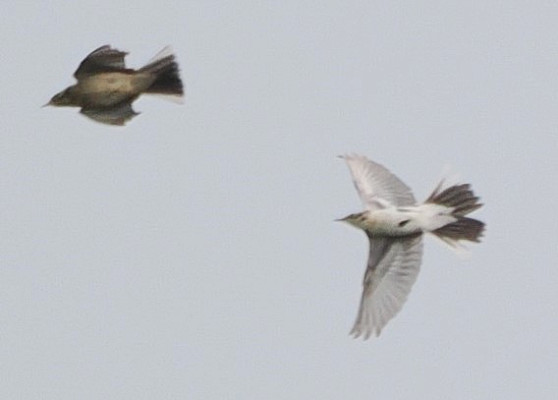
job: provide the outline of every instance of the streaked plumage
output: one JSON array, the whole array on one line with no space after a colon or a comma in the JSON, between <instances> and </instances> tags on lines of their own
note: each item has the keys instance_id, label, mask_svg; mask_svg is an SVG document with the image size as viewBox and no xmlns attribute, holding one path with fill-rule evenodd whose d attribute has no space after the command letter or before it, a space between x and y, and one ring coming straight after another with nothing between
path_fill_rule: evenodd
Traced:
<instances>
[{"instance_id":1,"label":"streaked plumage","mask_svg":"<svg viewBox=\"0 0 558 400\"><path fill-rule=\"evenodd\" d=\"M357 317L351 333L354 337L362 336L367 339L373 334L378 335L388 322L399 312L406 300L419 273L422 255L422 237L424 232L432 233L452 246L458 245L461 240L478 242L484 229L484 223L464 216L482 206L468 184L456 185L445 188L441 183L424 203L418 205L409 187L384 167L360 155L347 155L341 157L347 162L355 186L366 210L340 219L363 230L369 239L370 247L368 263L363 282L363 292Z\"/></svg>"},{"instance_id":2,"label":"streaked plumage","mask_svg":"<svg viewBox=\"0 0 558 400\"><path fill-rule=\"evenodd\" d=\"M132 108L132 104L142 93L159 94L181 98L183 94L183 85L179 75L178 66L170 48L165 48L154 57L151 62L139 70L127 69L124 60L127 53L117 50L105 45L90 53L80 64L74 75L77 80L77 84L71 86L54 96L47 105L58 106L71 106L80 107L82 114L98 122L113 125L123 125L138 114Z\"/></svg>"}]
</instances>

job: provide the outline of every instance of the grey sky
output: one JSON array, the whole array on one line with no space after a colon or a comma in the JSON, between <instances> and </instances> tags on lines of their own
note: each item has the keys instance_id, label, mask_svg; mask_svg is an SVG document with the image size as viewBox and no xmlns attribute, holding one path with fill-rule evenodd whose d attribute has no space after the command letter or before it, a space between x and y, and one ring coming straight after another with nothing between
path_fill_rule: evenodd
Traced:
<instances>
[{"instance_id":1,"label":"grey sky","mask_svg":"<svg viewBox=\"0 0 558 400\"><path fill-rule=\"evenodd\" d=\"M558 5L551 2L423 1L387 2L341 1L311 2L199 1L195 2L99 1L8 2L3 5L1 74L0 197L0 399L44 399L554 399L558 388L558 282L556 228L558 125ZM367 240L361 232L332 220L362 209L345 164L335 156L354 150L392 169L422 200L433 189L447 164L481 196L486 206L474 215L488 223L484 243L470 246L471 256L461 259L434 239L426 239L422 271L405 307L377 339L363 342L347 336L356 314L367 255ZM73 82L72 73L89 52L105 43L129 52L128 65L139 68L168 43L174 47L187 89L184 106L143 96L133 107L143 113L122 129L99 124L80 116L77 109L40 109L53 95Z\"/></svg>"}]
</instances>

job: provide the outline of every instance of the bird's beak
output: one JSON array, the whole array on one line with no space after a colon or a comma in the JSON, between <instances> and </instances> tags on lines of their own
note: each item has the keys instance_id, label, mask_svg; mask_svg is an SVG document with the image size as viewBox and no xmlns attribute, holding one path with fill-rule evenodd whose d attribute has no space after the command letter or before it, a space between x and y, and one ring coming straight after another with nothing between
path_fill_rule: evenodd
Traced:
<instances>
[{"instance_id":1,"label":"bird's beak","mask_svg":"<svg viewBox=\"0 0 558 400\"><path fill-rule=\"evenodd\" d=\"M41 106L41 108L43 108L51 105L52 103L50 100L49 102Z\"/></svg>"}]
</instances>

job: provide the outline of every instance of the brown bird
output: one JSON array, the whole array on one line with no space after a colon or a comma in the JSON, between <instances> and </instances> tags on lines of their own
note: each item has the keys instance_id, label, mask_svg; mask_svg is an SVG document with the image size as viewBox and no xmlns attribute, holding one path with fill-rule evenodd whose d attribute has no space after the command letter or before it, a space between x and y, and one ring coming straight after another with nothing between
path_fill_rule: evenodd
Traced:
<instances>
[{"instance_id":1,"label":"brown bird","mask_svg":"<svg viewBox=\"0 0 558 400\"><path fill-rule=\"evenodd\" d=\"M55 95L46 105L80 107L82 114L98 122L113 125L123 125L138 114L132 108L132 104L142 93L167 95L179 98L183 97L183 85L179 75L178 65L169 47L165 48L154 57L150 63L137 70L126 68L124 58L128 53L117 50L105 45L95 50L86 57L80 64L74 75L77 80L76 84Z\"/></svg>"}]
</instances>

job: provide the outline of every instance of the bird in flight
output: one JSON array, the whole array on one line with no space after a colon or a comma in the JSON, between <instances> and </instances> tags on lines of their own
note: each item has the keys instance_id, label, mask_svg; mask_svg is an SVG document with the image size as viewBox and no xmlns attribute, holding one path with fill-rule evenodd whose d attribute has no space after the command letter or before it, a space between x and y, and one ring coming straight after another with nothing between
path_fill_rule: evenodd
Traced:
<instances>
[{"instance_id":1,"label":"bird in flight","mask_svg":"<svg viewBox=\"0 0 558 400\"><path fill-rule=\"evenodd\" d=\"M431 233L454 247L458 247L461 241L479 242L484 230L485 223L465 216L483 206L473 193L469 184L453 185L445 188L443 180L428 198L421 204L417 203L409 187L383 166L360 155L341 156L347 163L355 186L365 208L363 212L352 214L338 220L346 222L364 231L369 239L369 257L363 283L363 291L357 317L351 332L355 338L362 336L366 340L374 333L377 337L386 325L401 309L419 273L422 255L422 238L424 233Z\"/></svg>"},{"instance_id":2,"label":"bird in flight","mask_svg":"<svg viewBox=\"0 0 558 400\"><path fill-rule=\"evenodd\" d=\"M132 103L143 93L167 95L181 99L183 95L183 85L179 75L178 65L170 48L166 47L160 52L145 66L137 70L126 68L124 58L128 53L111 48L108 44L93 51L82 61L74 75L78 82L57 94L44 106L67 106L80 107L82 114L98 122L113 125L123 125L138 114L132 108Z\"/></svg>"}]
</instances>

